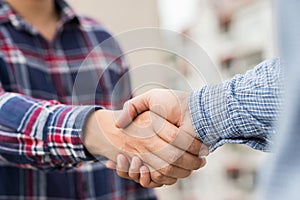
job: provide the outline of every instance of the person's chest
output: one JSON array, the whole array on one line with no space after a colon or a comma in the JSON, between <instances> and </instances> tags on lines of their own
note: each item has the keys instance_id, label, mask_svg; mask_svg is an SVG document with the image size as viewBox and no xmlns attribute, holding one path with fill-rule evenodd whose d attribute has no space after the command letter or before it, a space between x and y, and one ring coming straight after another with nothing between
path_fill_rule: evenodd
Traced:
<instances>
[{"instance_id":1,"label":"person's chest","mask_svg":"<svg viewBox=\"0 0 300 200\"><path fill-rule=\"evenodd\" d=\"M81 104L89 104L96 98L108 102L111 94L110 87L114 84L110 78L109 72L104 72L104 65L108 65L105 55L110 53L109 49L105 50L101 49L95 51L95 47L99 44L90 36L94 33L86 33L76 29L65 30L57 33L53 41L49 42L39 35L34 36L27 33L10 28L5 28L0 33L0 77L2 85L6 91L24 94L43 99L56 99L63 103L71 104L75 101L74 97L75 93ZM83 85L81 80L85 80Z\"/></svg>"}]
</instances>

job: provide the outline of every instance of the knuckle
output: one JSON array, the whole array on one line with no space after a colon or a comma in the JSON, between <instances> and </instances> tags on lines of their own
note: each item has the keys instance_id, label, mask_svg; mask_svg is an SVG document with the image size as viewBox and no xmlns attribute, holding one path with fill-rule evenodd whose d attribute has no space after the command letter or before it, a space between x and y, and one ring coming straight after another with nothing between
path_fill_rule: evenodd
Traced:
<instances>
[{"instance_id":1,"label":"knuckle","mask_svg":"<svg viewBox=\"0 0 300 200\"><path fill-rule=\"evenodd\" d=\"M201 164L200 168L204 167L206 164L206 159L204 158L201 159Z\"/></svg>"},{"instance_id":2,"label":"knuckle","mask_svg":"<svg viewBox=\"0 0 300 200\"><path fill-rule=\"evenodd\" d=\"M149 188L150 184L148 183L140 182L140 184L142 187Z\"/></svg>"},{"instance_id":3,"label":"knuckle","mask_svg":"<svg viewBox=\"0 0 300 200\"><path fill-rule=\"evenodd\" d=\"M197 155L199 154L202 143L199 141L201 140L195 139L191 142L189 149L190 152L196 155Z\"/></svg>"},{"instance_id":4,"label":"knuckle","mask_svg":"<svg viewBox=\"0 0 300 200\"><path fill-rule=\"evenodd\" d=\"M118 176L122 177L123 178L130 179L129 175L128 174L128 173L118 170L117 171Z\"/></svg>"},{"instance_id":5,"label":"knuckle","mask_svg":"<svg viewBox=\"0 0 300 200\"><path fill-rule=\"evenodd\" d=\"M166 183L164 184L167 185L172 185L176 183L178 179L174 179L176 178L172 179L168 179L170 180Z\"/></svg>"},{"instance_id":6,"label":"knuckle","mask_svg":"<svg viewBox=\"0 0 300 200\"><path fill-rule=\"evenodd\" d=\"M169 165L165 167L161 170L164 171L162 173L167 176L171 176L171 178L174 172L174 168L176 168L172 165Z\"/></svg>"},{"instance_id":7,"label":"knuckle","mask_svg":"<svg viewBox=\"0 0 300 200\"><path fill-rule=\"evenodd\" d=\"M202 159L197 157L194 161L195 162L191 162L193 163L192 168L193 170L197 170L198 169L202 166L202 161L203 163Z\"/></svg>"},{"instance_id":8,"label":"knuckle","mask_svg":"<svg viewBox=\"0 0 300 200\"><path fill-rule=\"evenodd\" d=\"M191 175L192 171L185 171L183 174L182 178L185 178Z\"/></svg>"},{"instance_id":9,"label":"knuckle","mask_svg":"<svg viewBox=\"0 0 300 200\"><path fill-rule=\"evenodd\" d=\"M158 183L162 183L165 177L162 173L157 172L157 173L154 174L153 179L154 181Z\"/></svg>"},{"instance_id":10,"label":"knuckle","mask_svg":"<svg viewBox=\"0 0 300 200\"><path fill-rule=\"evenodd\" d=\"M126 101L126 106L129 111L135 111L134 108L135 110L134 104L132 100L131 100L127 102Z\"/></svg>"},{"instance_id":11,"label":"knuckle","mask_svg":"<svg viewBox=\"0 0 300 200\"><path fill-rule=\"evenodd\" d=\"M171 153L170 151L169 158L169 163L173 163L177 161L178 162L180 162L179 158L180 160L181 156L182 158L183 152L177 151L172 151Z\"/></svg>"},{"instance_id":12,"label":"knuckle","mask_svg":"<svg viewBox=\"0 0 300 200\"><path fill-rule=\"evenodd\" d=\"M135 119L135 123L139 125L138 126L139 128L148 127L151 125L152 121L151 117L150 116L151 113L149 111L145 111L136 118Z\"/></svg>"},{"instance_id":13,"label":"knuckle","mask_svg":"<svg viewBox=\"0 0 300 200\"><path fill-rule=\"evenodd\" d=\"M149 184L141 183L140 183L142 187L147 188L152 188Z\"/></svg>"},{"instance_id":14,"label":"knuckle","mask_svg":"<svg viewBox=\"0 0 300 200\"><path fill-rule=\"evenodd\" d=\"M127 109L127 115L128 113L129 117L133 118L137 114L137 110L135 105L136 101L135 103L134 99L132 99L130 100L126 102L125 102L124 106L123 106L126 111Z\"/></svg>"},{"instance_id":15,"label":"knuckle","mask_svg":"<svg viewBox=\"0 0 300 200\"><path fill-rule=\"evenodd\" d=\"M128 176L132 179L136 181L137 179L138 181L139 175L137 172L134 172L130 171L128 174Z\"/></svg>"},{"instance_id":16,"label":"knuckle","mask_svg":"<svg viewBox=\"0 0 300 200\"><path fill-rule=\"evenodd\" d=\"M132 108L132 100L128 100L128 101L124 103L123 108L130 111L131 108L132 110L131 106Z\"/></svg>"},{"instance_id":17,"label":"knuckle","mask_svg":"<svg viewBox=\"0 0 300 200\"><path fill-rule=\"evenodd\" d=\"M178 131L173 129L168 129L167 131L166 129L166 134L167 138L169 141L167 142L173 142L177 139L178 135Z\"/></svg>"},{"instance_id":18,"label":"knuckle","mask_svg":"<svg viewBox=\"0 0 300 200\"><path fill-rule=\"evenodd\" d=\"M127 108L131 100L129 100L125 102L123 106L123 108Z\"/></svg>"},{"instance_id":19,"label":"knuckle","mask_svg":"<svg viewBox=\"0 0 300 200\"><path fill-rule=\"evenodd\" d=\"M181 169L176 173L178 174L177 177L180 178L185 178L191 175L192 171L193 170L187 170Z\"/></svg>"}]
</instances>

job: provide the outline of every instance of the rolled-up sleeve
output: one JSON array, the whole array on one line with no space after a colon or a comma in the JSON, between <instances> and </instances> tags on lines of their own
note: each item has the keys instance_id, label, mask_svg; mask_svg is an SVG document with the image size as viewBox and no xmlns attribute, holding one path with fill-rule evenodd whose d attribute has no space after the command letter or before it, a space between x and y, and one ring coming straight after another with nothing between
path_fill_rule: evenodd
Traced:
<instances>
[{"instance_id":1,"label":"rolled-up sleeve","mask_svg":"<svg viewBox=\"0 0 300 200\"><path fill-rule=\"evenodd\" d=\"M189 106L193 125L201 140L210 147L211 151L226 143L232 143L245 144L255 149L263 151L269 151L272 144L272 138L275 133L274 123L277 119L280 112L283 100L283 75L281 67L280 59L272 59L263 62L243 75L237 75L230 80L220 84L209 86L205 86L199 90L191 92Z\"/></svg>"}]
</instances>

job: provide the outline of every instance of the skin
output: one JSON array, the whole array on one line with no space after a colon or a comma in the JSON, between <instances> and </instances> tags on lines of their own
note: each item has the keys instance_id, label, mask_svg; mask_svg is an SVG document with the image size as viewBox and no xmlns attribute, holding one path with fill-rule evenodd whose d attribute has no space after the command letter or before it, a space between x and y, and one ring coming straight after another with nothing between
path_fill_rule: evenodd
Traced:
<instances>
[{"instance_id":1,"label":"skin","mask_svg":"<svg viewBox=\"0 0 300 200\"><path fill-rule=\"evenodd\" d=\"M135 180L139 182L140 177L145 178L147 182L143 183L149 187L157 187L166 184L174 184L178 178L182 178L190 175L191 171L197 169L205 164L205 159L198 158L198 153L202 143L198 140L186 129L174 126L172 121L167 122L162 118L157 115L146 113L138 116L134 116L136 123L123 129L115 126L115 122L116 111L109 111L101 110L93 112L86 121L85 129L83 135L83 142L85 146L92 154L104 156L113 161L111 168L116 168L115 162L120 161L117 169L120 176L128 175L129 162L132 162L129 175ZM54 39L60 17L55 8L54 0L6 0L7 3L21 16L39 32L44 39L50 42Z\"/></svg>"},{"instance_id":2,"label":"skin","mask_svg":"<svg viewBox=\"0 0 300 200\"><path fill-rule=\"evenodd\" d=\"M169 185L175 183L178 178L183 178L189 176L193 170L199 169L205 164L205 160L197 157L201 147L201 142L169 122L155 114L148 111L138 115L130 125L123 129L119 128L115 126L116 120L120 111L99 110L93 113L89 118L87 122L83 139L85 145L89 152L95 155L102 155L115 162L118 161L133 160L136 165L131 166L130 173L138 174L141 167L139 163L142 159L146 168L141 168L150 173L152 181L148 181L148 187L157 187L165 184ZM184 135L190 138L189 145L184 149L178 148L179 143L174 141L175 135ZM122 162L119 163L118 174L121 176L129 171L123 171ZM122 153L124 157L116 156Z\"/></svg>"},{"instance_id":3,"label":"skin","mask_svg":"<svg viewBox=\"0 0 300 200\"><path fill-rule=\"evenodd\" d=\"M197 137L192 124L188 105L189 99L189 93L180 91L165 90L159 89L155 89L130 100L124 105L124 111L120 115L116 124L119 127L124 128L131 124L132 120L139 116L141 114L146 111L150 111L155 113L169 122L177 126L181 130L183 130L193 138L197 138ZM132 179L145 187L152 187L152 178L151 169L147 168L139 158L134 159L130 161L126 160L125 155L118 155L118 160L117 164L110 161L107 162L107 168L116 169L119 175L124 178ZM191 143L185 142L188 137L182 134L179 134L175 136L173 134L173 144L175 145L183 150ZM201 148L198 152L199 156L207 156L210 151L206 145L202 144ZM193 164L194 161L187 164Z\"/></svg>"},{"instance_id":4,"label":"skin","mask_svg":"<svg viewBox=\"0 0 300 200\"><path fill-rule=\"evenodd\" d=\"M55 36L56 29L59 21L59 16L55 9L55 5L54 0L21 0L23 1L17 0L5 0L12 8L30 24L48 41L52 41Z\"/></svg>"}]
</instances>

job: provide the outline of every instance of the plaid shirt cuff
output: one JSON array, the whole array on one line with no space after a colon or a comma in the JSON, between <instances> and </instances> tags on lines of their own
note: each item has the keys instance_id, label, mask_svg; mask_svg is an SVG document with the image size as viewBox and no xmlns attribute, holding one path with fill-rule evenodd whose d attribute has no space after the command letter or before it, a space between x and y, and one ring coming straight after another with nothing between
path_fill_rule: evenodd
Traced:
<instances>
[{"instance_id":1,"label":"plaid shirt cuff","mask_svg":"<svg viewBox=\"0 0 300 200\"><path fill-rule=\"evenodd\" d=\"M7 156L8 161L18 164L26 164L39 167L49 167L68 168L76 165L83 161L96 160L95 158L86 152L82 142L82 131L86 120L89 114L97 109L101 109L101 106L73 106L61 104L56 101L48 101L36 99L26 96L14 93L10 93L0 92L0 123L5 129L1 128L0 137L1 139L0 146L7 150L2 154Z\"/></svg>"},{"instance_id":2,"label":"plaid shirt cuff","mask_svg":"<svg viewBox=\"0 0 300 200\"><path fill-rule=\"evenodd\" d=\"M100 107L90 106L74 106L76 107L68 106L63 106L55 109L51 114L48 119L47 138L47 143L51 156L51 160L57 160L63 163L77 163L82 161L95 160L93 156L87 152L82 142L82 133L85 121L90 113L95 111L95 109L100 109Z\"/></svg>"}]
</instances>

